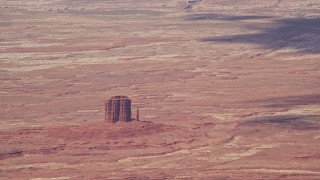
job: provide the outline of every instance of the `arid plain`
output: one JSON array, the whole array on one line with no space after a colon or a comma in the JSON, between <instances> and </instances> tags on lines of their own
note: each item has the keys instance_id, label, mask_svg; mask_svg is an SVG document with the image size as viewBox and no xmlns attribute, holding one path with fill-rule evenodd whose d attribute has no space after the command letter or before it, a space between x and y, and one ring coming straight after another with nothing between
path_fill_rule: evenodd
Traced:
<instances>
[{"instance_id":1,"label":"arid plain","mask_svg":"<svg viewBox=\"0 0 320 180\"><path fill-rule=\"evenodd\" d=\"M169 0L41 0L34 1L16 0L0 0L0 179L190 179L320 179L320 4L318 0L211 0L193 1ZM132 99L132 109L140 109L140 122L104 123L104 104L106 99L115 95L127 95Z\"/></svg>"}]
</instances>

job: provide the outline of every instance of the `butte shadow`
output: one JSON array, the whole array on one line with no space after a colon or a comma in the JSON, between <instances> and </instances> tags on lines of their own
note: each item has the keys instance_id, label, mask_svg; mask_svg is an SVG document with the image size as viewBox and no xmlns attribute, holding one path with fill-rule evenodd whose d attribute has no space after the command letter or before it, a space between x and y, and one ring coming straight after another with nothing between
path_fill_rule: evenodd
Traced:
<instances>
[{"instance_id":1,"label":"butte shadow","mask_svg":"<svg viewBox=\"0 0 320 180\"><path fill-rule=\"evenodd\" d=\"M287 112L289 113L253 116L246 118L241 125L245 126L249 126L266 125L277 127L283 129L304 130L302 131L311 130L320 130L320 115L317 110L312 111L314 107L316 108L320 103L320 94L308 94L310 95L294 96L288 96L275 98L271 98L258 101L252 101L247 103L253 103L256 107L261 106L259 107L274 108L278 109L280 108L284 108L289 110L293 108L294 112L295 107L306 106L307 111L297 111L293 113Z\"/></svg>"},{"instance_id":2,"label":"butte shadow","mask_svg":"<svg viewBox=\"0 0 320 180\"><path fill-rule=\"evenodd\" d=\"M254 101L252 101L246 102L252 104L256 104L256 106L260 106L270 108L290 108L295 106L308 105L320 105L320 94L308 94L310 95L292 96L288 96L273 98L266 99Z\"/></svg>"},{"instance_id":3,"label":"butte shadow","mask_svg":"<svg viewBox=\"0 0 320 180\"><path fill-rule=\"evenodd\" d=\"M245 120L246 121L240 124L243 126L251 126L264 125L275 126L282 129L288 129L304 131L312 130L316 130L316 131L320 130L320 124L318 120L320 116L318 115L291 115L287 114L289 115L273 115L257 116L251 117Z\"/></svg>"},{"instance_id":4,"label":"butte shadow","mask_svg":"<svg viewBox=\"0 0 320 180\"><path fill-rule=\"evenodd\" d=\"M268 49L274 50L278 50L283 48L287 48L296 52L316 54L320 53L320 18L300 18L296 19L276 19L272 21L272 23L267 26L264 24L258 24L246 25L244 31L248 30L256 30L261 31L260 33L248 34L241 34L224 36L216 37L209 37L200 39L200 41L208 43L215 43L219 42L230 43L240 43L257 44L262 46ZM257 16L226 16L210 15L206 14L208 15L196 16L188 20L194 20L217 19L234 22L236 20L244 20L268 18L269 17Z\"/></svg>"},{"instance_id":5,"label":"butte shadow","mask_svg":"<svg viewBox=\"0 0 320 180\"><path fill-rule=\"evenodd\" d=\"M205 20L222 20L231 21L248 20L252 20L265 19L272 18L272 16L268 16L252 15L246 15L232 16L219 14L211 13L203 13L199 14L194 14L190 15L185 19L188 20L198 21Z\"/></svg>"}]
</instances>

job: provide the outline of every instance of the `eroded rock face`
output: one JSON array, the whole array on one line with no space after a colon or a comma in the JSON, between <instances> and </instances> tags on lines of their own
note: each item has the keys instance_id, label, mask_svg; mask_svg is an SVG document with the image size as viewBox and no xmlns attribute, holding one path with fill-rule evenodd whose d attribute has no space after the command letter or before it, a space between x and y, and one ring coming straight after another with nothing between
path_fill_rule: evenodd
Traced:
<instances>
[{"instance_id":1,"label":"eroded rock face","mask_svg":"<svg viewBox=\"0 0 320 180\"><path fill-rule=\"evenodd\" d=\"M131 100L126 96L114 96L112 97L106 101L105 108L105 121L107 122L111 122L115 123L119 121L123 121L127 122L131 121Z\"/></svg>"}]
</instances>

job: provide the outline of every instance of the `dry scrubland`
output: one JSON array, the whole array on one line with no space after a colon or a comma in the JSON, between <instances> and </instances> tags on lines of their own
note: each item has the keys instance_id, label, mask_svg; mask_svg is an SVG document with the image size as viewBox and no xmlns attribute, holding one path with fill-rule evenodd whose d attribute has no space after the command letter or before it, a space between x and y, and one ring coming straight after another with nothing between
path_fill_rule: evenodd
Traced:
<instances>
[{"instance_id":1,"label":"dry scrubland","mask_svg":"<svg viewBox=\"0 0 320 180\"><path fill-rule=\"evenodd\" d=\"M185 1L173 0L56 0L39 0L35 1L15 0L0 0L0 158L0 179L137 179L316 179L320 179L320 126L319 122L320 112L320 4L318 0L203 0L188 6ZM133 101L133 108L140 108L140 122L104 124L104 99L117 94L128 95Z\"/></svg>"}]
</instances>

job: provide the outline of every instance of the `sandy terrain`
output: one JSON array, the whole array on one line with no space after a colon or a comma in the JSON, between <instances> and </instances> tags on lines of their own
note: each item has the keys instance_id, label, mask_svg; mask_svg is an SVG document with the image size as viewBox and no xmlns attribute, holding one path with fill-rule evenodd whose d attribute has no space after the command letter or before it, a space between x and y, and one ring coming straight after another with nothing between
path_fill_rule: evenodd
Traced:
<instances>
[{"instance_id":1,"label":"sandy terrain","mask_svg":"<svg viewBox=\"0 0 320 180\"><path fill-rule=\"evenodd\" d=\"M316 0L204 0L188 3L182 0L89 0L39 0L35 1L15 0L0 0L0 179L64 180L71 179L320 179L320 10L320 3ZM133 100L133 110L140 108L140 122L108 124L104 122L104 100L114 95L127 95Z\"/></svg>"}]
</instances>

